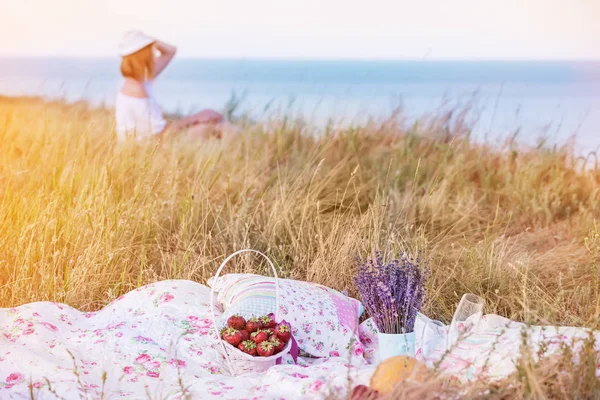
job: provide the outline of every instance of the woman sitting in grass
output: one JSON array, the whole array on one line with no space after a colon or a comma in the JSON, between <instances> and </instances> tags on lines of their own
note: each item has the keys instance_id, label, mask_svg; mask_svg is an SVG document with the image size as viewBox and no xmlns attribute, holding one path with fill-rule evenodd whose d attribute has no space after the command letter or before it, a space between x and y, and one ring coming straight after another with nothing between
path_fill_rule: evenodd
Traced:
<instances>
[{"instance_id":1,"label":"woman sitting in grass","mask_svg":"<svg viewBox=\"0 0 600 400\"><path fill-rule=\"evenodd\" d=\"M225 127L222 115L213 110L208 109L177 121L167 121L164 117L160 107L153 94L152 85L157 76L163 71L173 58L176 52L176 47L154 39L139 31L131 31L125 33L119 45L119 53L122 58L121 67L121 73L125 79L118 93L116 103L116 126L118 138L122 140L131 137L139 139L154 137L158 138L179 133L192 137L207 138L211 136L221 138Z\"/></svg>"}]
</instances>

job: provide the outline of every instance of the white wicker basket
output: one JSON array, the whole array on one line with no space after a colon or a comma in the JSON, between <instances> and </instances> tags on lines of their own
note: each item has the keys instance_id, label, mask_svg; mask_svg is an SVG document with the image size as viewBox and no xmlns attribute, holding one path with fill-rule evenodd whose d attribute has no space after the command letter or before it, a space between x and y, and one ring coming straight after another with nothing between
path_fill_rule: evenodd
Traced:
<instances>
[{"instance_id":1,"label":"white wicker basket","mask_svg":"<svg viewBox=\"0 0 600 400\"><path fill-rule=\"evenodd\" d=\"M278 359L290 352L293 340L289 340L283 350L279 353L269 357L255 357L245 353L222 340L219 334L222 327L226 326L226 321L222 318L215 317L214 296L214 289L217 285L218 279L222 270L229 261L235 256L242 253L251 252L258 254L265 258L271 267L274 275L276 298L275 322L280 322L279 305L279 285L277 272L274 265L268 257L259 251L248 249L237 251L226 258L218 269L211 285L210 303L214 330L213 339L216 340L215 347L225 358L230 374L234 376L255 372L264 372L276 364Z\"/></svg>"}]
</instances>

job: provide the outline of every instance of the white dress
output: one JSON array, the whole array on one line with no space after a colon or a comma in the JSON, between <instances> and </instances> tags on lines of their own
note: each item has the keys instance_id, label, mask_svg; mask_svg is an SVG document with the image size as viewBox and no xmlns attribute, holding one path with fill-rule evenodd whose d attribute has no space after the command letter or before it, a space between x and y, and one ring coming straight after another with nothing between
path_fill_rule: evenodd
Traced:
<instances>
[{"instance_id":1,"label":"white dress","mask_svg":"<svg viewBox=\"0 0 600 400\"><path fill-rule=\"evenodd\" d=\"M144 98L140 98L129 96L119 91L117 96L116 105L116 128L118 139L123 140L133 137L139 140L147 138L160 133L165 129L167 123L163 116L161 109L154 97L151 83L146 81L145 86L148 96Z\"/></svg>"}]
</instances>

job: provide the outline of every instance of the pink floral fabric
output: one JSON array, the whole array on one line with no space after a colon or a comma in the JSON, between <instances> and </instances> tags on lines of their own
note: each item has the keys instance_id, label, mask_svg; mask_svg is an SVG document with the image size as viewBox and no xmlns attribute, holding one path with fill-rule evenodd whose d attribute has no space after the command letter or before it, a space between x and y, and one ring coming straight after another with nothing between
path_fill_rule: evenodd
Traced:
<instances>
[{"instance_id":1,"label":"pink floral fabric","mask_svg":"<svg viewBox=\"0 0 600 400\"><path fill-rule=\"evenodd\" d=\"M358 339L358 319L361 312L360 302L332 289L313 283L295 280L279 279L280 298L279 317L291 324L293 334L301 351L313 357L328 357L332 354L363 358L364 347ZM217 293L217 299L223 304L225 317L238 313L246 318L275 311L275 282L273 278L252 274L227 274L217 280L211 279L209 283Z\"/></svg>"},{"instance_id":2,"label":"pink floral fabric","mask_svg":"<svg viewBox=\"0 0 600 400\"><path fill-rule=\"evenodd\" d=\"M521 353L524 334L527 338L527 344L534 359L540 354L547 356L561 353L561 346L569 346L575 354L581 349L584 340L589 340L590 334L594 336L597 351L600 351L600 332L591 332L585 328L549 326L529 326L492 314L484 315L478 324L464 333L465 337L447 353L446 344L447 326L434 324L424 315L418 314L415 325L415 357L431 368L435 367L452 377L461 381L470 381L485 377L492 380L504 378L515 372L516 364ZM378 364L378 345L377 328L371 318L361 324L359 328L359 337L365 348L365 359L370 363ZM596 375L600 378L600 364L597 364Z\"/></svg>"},{"instance_id":3,"label":"pink floral fabric","mask_svg":"<svg viewBox=\"0 0 600 400\"><path fill-rule=\"evenodd\" d=\"M224 360L214 346L208 287L189 281L162 281L135 290L123 296L96 313L83 313L66 305L48 302L33 303L10 309L0 309L0 398L29 399L31 389L36 399L77 398L112 398L145 399L149 398L178 399L188 396L192 398L245 399L283 399L324 398L332 391L344 394L348 388L348 376L352 385L367 383L374 369L361 357L345 357L339 352L333 351L321 360L300 358L296 366L289 359L261 374L250 374L239 377L228 376Z\"/></svg>"}]
</instances>

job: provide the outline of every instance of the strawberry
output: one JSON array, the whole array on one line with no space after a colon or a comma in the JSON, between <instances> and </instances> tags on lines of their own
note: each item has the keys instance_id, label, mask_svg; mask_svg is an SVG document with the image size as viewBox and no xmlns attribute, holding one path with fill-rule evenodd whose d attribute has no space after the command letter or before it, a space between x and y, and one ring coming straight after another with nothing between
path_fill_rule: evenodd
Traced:
<instances>
[{"instance_id":1,"label":"strawberry","mask_svg":"<svg viewBox=\"0 0 600 400\"><path fill-rule=\"evenodd\" d=\"M275 340L279 340L278 336L274 333L270 335L269 334L269 339L267 340L271 341Z\"/></svg>"},{"instance_id":2,"label":"strawberry","mask_svg":"<svg viewBox=\"0 0 600 400\"><path fill-rule=\"evenodd\" d=\"M290 326L286 324L280 324L275 328L275 332L279 339L280 339L285 343L290 340L291 334Z\"/></svg>"},{"instance_id":3,"label":"strawberry","mask_svg":"<svg viewBox=\"0 0 600 400\"><path fill-rule=\"evenodd\" d=\"M283 341L276 337L272 338L270 338L269 341L274 347L274 354L276 354L282 351L285 346L285 344Z\"/></svg>"},{"instance_id":4,"label":"strawberry","mask_svg":"<svg viewBox=\"0 0 600 400\"><path fill-rule=\"evenodd\" d=\"M263 316L265 317L261 317L260 320L263 326L263 328L269 329L270 328L275 328L277 324L276 323L270 316Z\"/></svg>"},{"instance_id":5,"label":"strawberry","mask_svg":"<svg viewBox=\"0 0 600 400\"><path fill-rule=\"evenodd\" d=\"M242 341L245 341L250 339L250 334L247 330L243 329L239 331L242 337Z\"/></svg>"},{"instance_id":6,"label":"strawberry","mask_svg":"<svg viewBox=\"0 0 600 400\"><path fill-rule=\"evenodd\" d=\"M240 343L242 340L242 335L239 331L232 328L227 328L224 332L222 336L223 340L232 345L237 347Z\"/></svg>"},{"instance_id":7,"label":"strawberry","mask_svg":"<svg viewBox=\"0 0 600 400\"><path fill-rule=\"evenodd\" d=\"M253 317L246 322L246 330L250 333L254 332L262 328L262 323L257 318Z\"/></svg>"},{"instance_id":8,"label":"strawberry","mask_svg":"<svg viewBox=\"0 0 600 400\"><path fill-rule=\"evenodd\" d=\"M274 331L271 329L263 329L264 333L265 331L269 337L274 334Z\"/></svg>"},{"instance_id":9,"label":"strawberry","mask_svg":"<svg viewBox=\"0 0 600 400\"><path fill-rule=\"evenodd\" d=\"M258 344L264 341L268 341L268 337L267 333L261 330L257 330L257 331L250 334L251 340Z\"/></svg>"},{"instance_id":10,"label":"strawberry","mask_svg":"<svg viewBox=\"0 0 600 400\"><path fill-rule=\"evenodd\" d=\"M379 392L364 385L359 385L354 387L351 395L350 400L376 400L379 396Z\"/></svg>"},{"instance_id":11,"label":"strawberry","mask_svg":"<svg viewBox=\"0 0 600 400\"><path fill-rule=\"evenodd\" d=\"M257 345L257 352L259 356L266 357L272 356L274 352L274 348L273 344L267 341L264 341Z\"/></svg>"},{"instance_id":12,"label":"strawberry","mask_svg":"<svg viewBox=\"0 0 600 400\"><path fill-rule=\"evenodd\" d=\"M228 326L237 330L243 330L245 327L246 323L245 319L241 316L236 314L228 318L227 323Z\"/></svg>"},{"instance_id":13,"label":"strawberry","mask_svg":"<svg viewBox=\"0 0 600 400\"><path fill-rule=\"evenodd\" d=\"M247 354L248 354L252 356L256 356L257 352L257 344L250 340L245 340L238 345L238 349Z\"/></svg>"}]
</instances>

